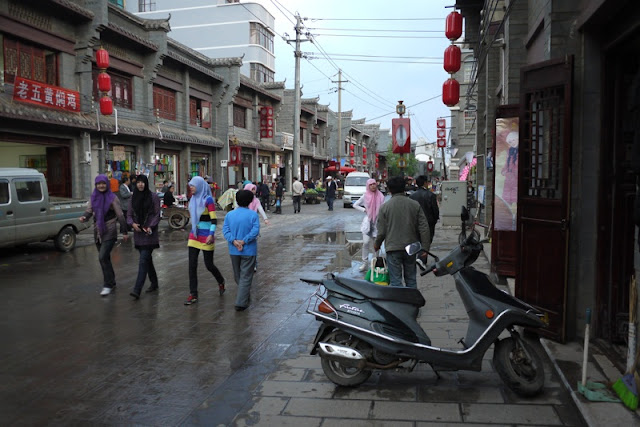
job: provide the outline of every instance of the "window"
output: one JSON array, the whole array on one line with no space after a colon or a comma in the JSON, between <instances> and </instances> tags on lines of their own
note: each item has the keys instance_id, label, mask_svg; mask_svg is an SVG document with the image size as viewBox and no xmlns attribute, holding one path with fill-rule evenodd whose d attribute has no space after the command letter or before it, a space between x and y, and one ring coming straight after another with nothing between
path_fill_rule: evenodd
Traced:
<instances>
[{"instance_id":1,"label":"window","mask_svg":"<svg viewBox=\"0 0 640 427\"><path fill-rule=\"evenodd\" d=\"M246 128L246 108L243 107L235 104L233 106L233 122L234 126L244 128Z\"/></svg>"},{"instance_id":2,"label":"window","mask_svg":"<svg viewBox=\"0 0 640 427\"><path fill-rule=\"evenodd\" d=\"M0 181L0 205L8 204L10 202L9 183L6 181Z\"/></svg>"},{"instance_id":3,"label":"window","mask_svg":"<svg viewBox=\"0 0 640 427\"><path fill-rule=\"evenodd\" d=\"M128 76L122 75L109 70L108 73L110 75L111 79L112 90L107 94L112 98L114 106L130 109L133 109L132 90L132 78ZM98 80L97 78L100 71L94 68L93 73L93 92L94 100L98 100L101 96L98 89Z\"/></svg>"},{"instance_id":4,"label":"window","mask_svg":"<svg viewBox=\"0 0 640 427\"><path fill-rule=\"evenodd\" d=\"M211 128L211 102L203 101L197 98L191 97L190 100L190 124L205 128Z\"/></svg>"},{"instance_id":5,"label":"window","mask_svg":"<svg viewBox=\"0 0 640 427\"><path fill-rule=\"evenodd\" d=\"M171 120L176 120L176 92L171 90L162 88L154 85L153 90L153 105L154 111L159 117Z\"/></svg>"},{"instance_id":6,"label":"window","mask_svg":"<svg viewBox=\"0 0 640 427\"><path fill-rule=\"evenodd\" d=\"M472 79L474 70L475 61L471 60L469 61L464 61L463 66L463 83L470 83Z\"/></svg>"},{"instance_id":7,"label":"window","mask_svg":"<svg viewBox=\"0 0 640 427\"><path fill-rule=\"evenodd\" d=\"M264 26L258 23L252 22L250 25L250 42L253 44L257 44L263 47L271 53L274 53L274 37L272 33Z\"/></svg>"},{"instance_id":8,"label":"window","mask_svg":"<svg viewBox=\"0 0 640 427\"><path fill-rule=\"evenodd\" d=\"M254 80L261 83L274 82L274 72L270 70L261 64L255 63L250 63L250 77Z\"/></svg>"},{"instance_id":9,"label":"window","mask_svg":"<svg viewBox=\"0 0 640 427\"><path fill-rule=\"evenodd\" d=\"M155 0L139 0L139 12L144 12L155 11L156 9L156 4Z\"/></svg>"},{"instance_id":10,"label":"window","mask_svg":"<svg viewBox=\"0 0 640 427\"><path fill-rule=\"evenodd\" d=\"M124 8L124 0L109 0L109 4L110 3L121 8Z\"/></svg>"},{"instance_id":11,"label":"window","mask_svg":"<svg viewBox=\"0 0 640 427\"><path fill-rule=\"evenodd\" d=\"M56 52L43 49L27 43L11 39L5 36L4 39L4 78L7 83L14 83L16 75L17 76L55 86L58 86L58 56Z\"/></svg>"},{"instance_id":12,"label":"window","mask_svg":"<svg viewBox=\"0 0 640 427\"><path fill-rule=\"evenodd\" d=\"M464 132L472 133L475 132L476 116L476 111L472 111L466 110L464 112Z\"/></svg>"},{"instance_id":13,"label":"window","mask_svg":"<svg viewBox=\"0 0 640 427\"><path fill-rule=\"evenodd\" d=\"M15 181L16 193L17 193L18 201L23 202L43 201L43 195L41 186L41 182L37 180L25 180L23 181Z\"/></svg>"}]
</instances>

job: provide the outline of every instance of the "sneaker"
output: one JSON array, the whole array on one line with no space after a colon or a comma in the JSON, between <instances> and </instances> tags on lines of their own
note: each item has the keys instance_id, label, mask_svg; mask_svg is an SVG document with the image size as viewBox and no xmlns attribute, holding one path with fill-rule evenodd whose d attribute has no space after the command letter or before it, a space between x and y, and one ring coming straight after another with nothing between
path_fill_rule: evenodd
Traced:
<instances>
[{"instance_id":1,"label":"sneaker","mask_svg":"<svg viewBox=\"0 0 640 427\"><path fill-rule=\"evenodd\" d=\"M189 295L187 299L184 303L184 305L191 305L198 302L198 298L192 295Z\"/></svg>"},{"instance_id":2,"label":"sneaker","mask_svg":"<svg viewBox=\"0 0 640 427\"><path fill-rule=\"evenodd\" d=\"M145 292L148 293L152 293L158 291L159 287L160 286L156 285L148 288Z\"/></svg>"},{"instance_id":3,"label":"sneaker","mask_svg":"<svg viewBox=\"0 0 640 427\"><path fill-rule=\"evenodd\" d=\"M107 287L103 287L102 291L101 291L100 295L104 297L110 295L114 289L112 288Z\"/></svg>"},{"instance_id":4,"label":"sneaker","mask_svg":"<svg viewBox=\"0 0 640 427\"><path fill-rule=\"evenodd\" d=\"M359 271L362 272L366 271L367 269L367 264L363 262L361 266L359 267Z\"/></svg>"},{"instance_id":5,"label":"sneaker","mask_svg":"<svg viewBox=\"0 0 640 427\"><path fill-rule=\"evenodd\" d=\"M140 294L136 293L132 291L129 295L132 297L133 297L134 300L138 300L140 298Z\"/></svg>"}]
</instances>

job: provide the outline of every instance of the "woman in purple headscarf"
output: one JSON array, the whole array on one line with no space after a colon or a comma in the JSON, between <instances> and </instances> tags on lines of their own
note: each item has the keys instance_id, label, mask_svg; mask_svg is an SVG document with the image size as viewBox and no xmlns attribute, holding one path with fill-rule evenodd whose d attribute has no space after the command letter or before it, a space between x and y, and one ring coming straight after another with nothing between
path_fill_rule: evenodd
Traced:
<instances>
[{"instance_id":1,"label":"woman in purple headscarf","mask_svg":"<svg viewBox=\"0 0 640 427\"><path fill-rule=\"evenodd\" d=\"M95 187L90 200L84 213L79 219L82 223L94 216L94 237L97 248L99 252L99 260L103 273L103 288L100 294L103 297L108 295L116 288L115 278L115 274L112 266L110 254L117 239L118 233L116 223L120 223L120 231L125 242L128 238L127 231L127 224L122 211L119 200L109 187L109 179L104 175L98 175L95 179Z\"/></svg>"}]
</instances>

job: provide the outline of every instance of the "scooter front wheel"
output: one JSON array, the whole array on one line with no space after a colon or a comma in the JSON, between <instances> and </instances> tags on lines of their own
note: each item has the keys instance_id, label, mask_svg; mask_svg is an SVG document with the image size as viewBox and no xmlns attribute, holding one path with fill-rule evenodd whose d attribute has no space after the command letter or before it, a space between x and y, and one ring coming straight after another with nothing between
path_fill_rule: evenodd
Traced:
<instances>
[{"instance_id":1,"label":"scooter front wheel","mask_svg":"<svg viewBox=\"0 0 640 427\"><path fill-rule=\"evenodd\" d=\"M510 337L498 341L495 345L493 359L494 367L506 386L519 395L526 397L534 396L540 393L543 389L545 377L542 357L530 344L521 339L519 340Z\"/></svg>"},{"instance_id":2,"label":"scooter front wheel","mask_svg":"<svg viewBox=\"0 0 640 427\"><path fill-rule=\"evenodd\" d=\"M341 386L354 387L364 383L371 375L373 371L364 369L345 366L338 362L321 357L321 365L326 376L334 383ZM351 347L361 351L370 350L369 344L365 343L345 332L337 330L327 336L326 342Z\"/></svg>"}]
</instances>

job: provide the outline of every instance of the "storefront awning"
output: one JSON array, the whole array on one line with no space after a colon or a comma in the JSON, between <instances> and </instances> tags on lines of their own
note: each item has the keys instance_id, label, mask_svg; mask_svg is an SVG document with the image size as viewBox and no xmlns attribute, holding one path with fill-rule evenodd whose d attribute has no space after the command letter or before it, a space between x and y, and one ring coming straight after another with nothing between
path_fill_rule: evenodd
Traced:
<instances>
[{"instance_id":1,"label":"storefront awning","mask_svg":"<svg viewBox=\"0 0 640 427\"><path fill-rule=\"evenodd\" d=\"M356 170L355 168L351 167L344 166L340 167L337 171L335 166L330 166L325 168L324 169L325 172L337 172L346 173L355 172Z\"/></svg>"}]
</instances>

